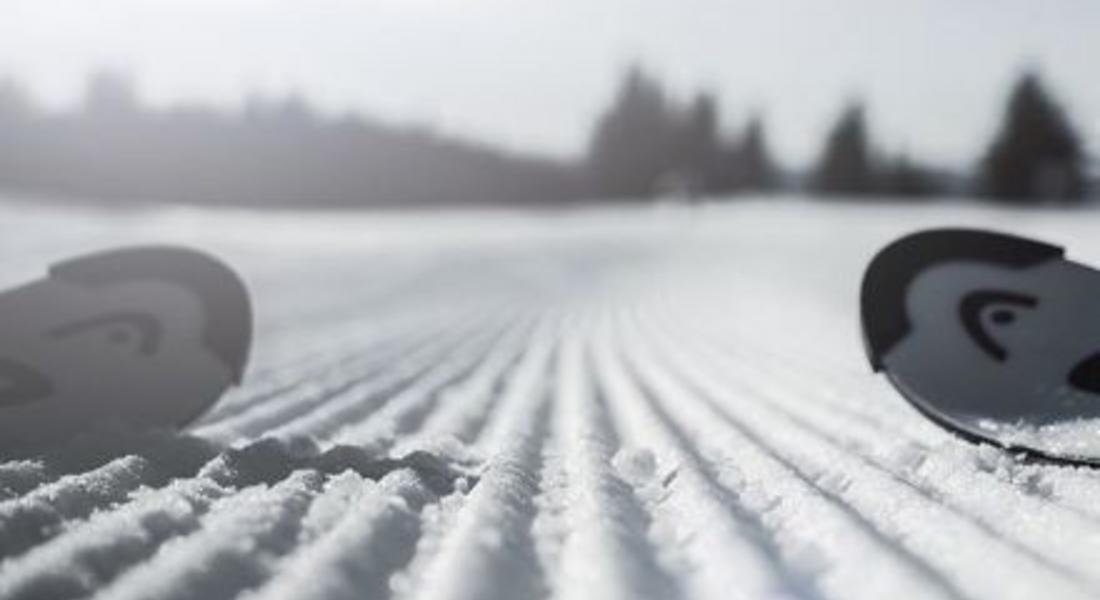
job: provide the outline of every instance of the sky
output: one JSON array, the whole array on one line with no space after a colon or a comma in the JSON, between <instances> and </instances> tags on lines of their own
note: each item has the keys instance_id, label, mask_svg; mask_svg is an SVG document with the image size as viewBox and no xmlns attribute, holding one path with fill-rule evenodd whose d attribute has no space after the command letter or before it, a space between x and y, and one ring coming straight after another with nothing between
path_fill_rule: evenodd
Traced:
<instances>
[{"instance_id":1,"label":"sky","mask_svg":"<svg viewBox=\"0 0 1100 600\"><path fill-rule=\"evenodd\" d=\"M584 152L593 119L609 104L625 68L640 63L665 82L673 94L684 99L703 89L720 95L724 125L734 132L752 113L764 117L773 151L790 167L806 166L819 154L823 134L844 105L859 98L866 104L873 134L883 151L903 153L944 166L968 166L978 158L997 125L1007 89L1022 68L1040 68L1095 152L1100 153L1100 81L1094 59L1100 56L1100 2L1089 0L665 0L79 0L0 0L0 75L18 80L45 105L62 109L79 103L88 74L107 68L130 76L144 101L160 107L195 102L236 109L252 95L281 96L300 93L325 114L354 113L386 121L431 126L448 134L491 142L509 148L571 158Z\"/></svg>"}]
</instances>

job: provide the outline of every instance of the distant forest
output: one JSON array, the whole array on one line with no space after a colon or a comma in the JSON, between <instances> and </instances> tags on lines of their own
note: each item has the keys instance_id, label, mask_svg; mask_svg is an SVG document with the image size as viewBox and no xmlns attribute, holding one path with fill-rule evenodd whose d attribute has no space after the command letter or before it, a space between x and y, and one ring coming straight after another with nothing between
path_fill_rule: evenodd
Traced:
<instances>
[{"instance_id":1,"label":"distant forest","mask_svg":"<svg viewBox=\"0 0 1100 600\"><path fill-rule=\"evenodd\" d=\"M661 83L638 67L627 72L614 99L594 125L587 153L576 161L561 161L500 151L488 145L445 138L425 129L397 127L359 117L322 117L301 99L253 101L237 112L198 107L155 109L143 105L125 78L106 73L91 77L82 106L66 113L45 111L15 82L0 82L0 189L126 203L161 202L297 208L422 207L480 205L554 206L593 201L641 201L658 196L705 197L801 190L823 196L928 197L947 194L982 196L1009 203L1082 202L1092 191L1082 139L1036 72L1023 73L1008 96L1000 127L975 171L936 171L906 156L885 155L873 142L862 104L846 106L827 136L815 166L807 173L791 173L780 166L769 152L765 124L759 116L749 118L741 131L730 133L722 123L716 96L702 92L686 103L668 96Z\"/></svg>"}]
</instances>

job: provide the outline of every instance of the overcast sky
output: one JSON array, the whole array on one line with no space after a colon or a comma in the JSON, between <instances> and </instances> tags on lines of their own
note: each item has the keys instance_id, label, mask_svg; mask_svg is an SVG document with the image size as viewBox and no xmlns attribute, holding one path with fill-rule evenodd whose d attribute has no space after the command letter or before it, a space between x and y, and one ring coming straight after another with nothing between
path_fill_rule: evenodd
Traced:
<instances>
[{"instance_id":1,"label":"overcast sky","mask_svg":"<svg viewBox=\"0 0 1100 600\"><path fill-rule=\"evenodd\" d=\"M1095 149L1100 149L1100 83L1096 62L1100 54L1100 2L1089 0L665 0L149 0L0 0L0 73L21 80L43 102L60 107L78 101L88 72L105 67L129 73L146 101L160 105L192 101L238 107L248 93L279 94L299 91L325 112L353 111L385 120L431 124L446 132L563 156L582 153L593 117L608 103L624 67L636 61L647 66L681 96L706 88L720 94L726 124L733 128L754 110L764 115L774 149L789 165L800 166L818 153L822 132L848 98L864 98L880 145L944 164L967 163L978 155L1001 112L1004 91L1022 66L1041 66Z\"/></svg>"}]
</instances>

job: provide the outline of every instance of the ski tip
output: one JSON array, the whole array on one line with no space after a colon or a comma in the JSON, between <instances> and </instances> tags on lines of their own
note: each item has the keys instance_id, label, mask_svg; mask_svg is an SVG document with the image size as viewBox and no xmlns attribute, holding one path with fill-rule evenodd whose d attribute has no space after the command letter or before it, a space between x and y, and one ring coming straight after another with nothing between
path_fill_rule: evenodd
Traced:
<instances>
[{"instance_id":1,"label":"ski tip","mask_svg":"<svg viewBox=\"0 0 1100 600\"><path fill-rule=\"evenodd\" d=\"M51 278L95 286L103 286L122 281L143 279L160 280L182 286L198 296L203 306L207 323L202 336L209 347L233 373L235 383L239 385L249 358L253 331L253 311L247 286L237 273L223 261L207 253L185 247L169 246L142 246L103 251L71 259L52 265L48 271Z\"/></svg>"},{"instance_id":2,"label":"ski tip","mask_svg":"<svg viewBox=\"0 0 1100 600\"><path fill-rule=\"evenodd\" d=\"M890 243L873 257L866 270L861 284L860 299L861 322L864 347L872 370L879 373L883 368L883 357L910 332L911 322L906 310L906 299L911 282L922 272L931 267L949 261L972 260L979 262L990 262L1010 267L1023 268L1064 256L1064 249L1058 246L1010 234L978 229L958 228L941 228L918 231L904 236Z\"/></svg>"}]
</instances>

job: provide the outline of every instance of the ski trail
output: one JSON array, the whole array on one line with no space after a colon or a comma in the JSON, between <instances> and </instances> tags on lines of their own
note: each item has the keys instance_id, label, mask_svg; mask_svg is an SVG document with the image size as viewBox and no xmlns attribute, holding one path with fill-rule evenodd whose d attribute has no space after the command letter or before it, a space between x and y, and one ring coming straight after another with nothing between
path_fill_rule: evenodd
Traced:
<instances>
[{"instance_id":1,"label":"ski trail","mask_svg":"<svg viewBox=\"0 0 1100 600\"><path fill-rule=\"evenodd\" d=\"M437 406L427 414L420 428L414 433L409 433L395 449L395 454L401 454L409 450L456 441L461 444L468 444L474 440L492 413L495 405L506 394L509 385L520 385L516 380L532 369L531 341L546 335L551 325L545 317L536 317L529 323L521 324L522 330L511 343L498 345L493 355L485 360L479 370L460 386L447 392L447 398L440 398Z\"/></svg>"},{"instance_id":2,"label":"ski trail","mask_svg":"<svg viewBox=\"0 0 1100 600\"><path fill-rule=\"evenodd\" d=\"M718 384L668 342L656 340L666 352L670 362L705 394L699 394L720 417L757 436L792 464L815 465L807 473L830 485L836 495L875 523L879 528L941 571L966 594L980 597L1027 598L1054 590L1060 598L1088 597L1087 589L1064 572L1052 571L1049 562L1006 540L889 473L885 473L848 452L797 428L783 426L783 417L772 414L767 402L756 399L753 391L742 382L724 378ZM966 549L952 549L951 537L945 534L947 523L955 531L966 531L972 542ZM978 563L990 577L980 579L960 576ZM1003 585L1012 573L1028 573L1026 578L1016 578L1011 585ZM907 508L903 511L888 509L902 503ZM940 528L928 529L926 523L940 523Z\"/></svg>"},{"instance_id":3,"label":"ski trail","mask_svg":"<svg viewBox=\"0 0 1100 600\"><path fill-rule=\"evenodd\" d=\"M980 524L991 533L1029 551L1035 561L1062 570L1067 576L1085 581L1090 586L1100 586L1092 567L1100 557L1100 523L1080 513L1052 504L1033 494L1020 493L1019 488L981 470L960 471L952 465L933 470L936 463L900 470L896 465L875 456L872 448L888 447L890 438L859 423L837 422L836 413L812 404L789 402L790 395L776 392L779 388L773 385L767 390L753 387L755 396L772 404L782 416L840 449L855 450L863 462L904 481L957 512L961 516ZM728 377L738 377L739 367L726 363L722 368ZM707 355L702 351L693 352L698 362ZM865 440L863 447L852 447L861 438ZM1013 518L1021 514L1029 515L1028 519Z\"/></svg>"},{"instance_id":4,"label":"ski trail","mask_svg":"<svg viewBox=\"0 0 1100 600\"><path fill-rule=\"evenodd\" d=\"M561 469L563 477L558 502L563 512L564 543L559 552L560 566L552 580L557 582L553 596L561 599L600 598L609 600L648 598L673 600L683 594L677 581L660 563L658 553L647 537L652 519L635 496L632 488L615 471L612 465L620 440L610 421L604 400L596 395L586 351L586 336L583 325L565 333L556 376L556 401L559 407L556 431L561 440Z\"/></svg>"},{"instance_id":5,"label":"ski trail","mask_svg":"<svg viewBox=\"0 0 1100 600\"><path fill-rule=\"evenodd\" d=\"M925 425L923 417L911 413L906 419L897 411L867 413L867 403L856 404L848 399L867 396L866 386L844 387L833 378L821 376L809 365L798 365L807 377L791 382L774 365L776 358L759 364L763 372L769 376L768 383L775 389L789 390L793 394L815 393L819 401L803 408L813 412L822 425L833 424L844 429L833 429L834 435L846 439L846 443L859 445L852 449L865 452L869 458L900 463L893 468L903 468L924 479L927 485L935 486L938 481L957 481L954 489L962 493L986 495L992 490L998 490L1003 502L976 505L976 511L983 514L987 508L1020 508L1014 497L1021 493L1042 501L1032 507L1043 511L1064 511L1070 522L1086 519L1094 524L1100 522L1100 508L1096 501L1100 488L1090 470L1058 466L1019 463L1005 453L990 447L977 447L943 432L933 438L946 436L946 440L933 445L911 433L914 424ZM707 339L733 361L745 360L743 355ZM882 402L905 402L888 389L890 396ZM1051 514L1050 518L1060 522L1059 514ZM798 359L783 359L788 365ZM979 478L981 485L975 486L974 478Z\"/></svg>"},{"instance_id":6,"label":"ski trail","mask_svg":"<svg viewBox=\"0 0 1100 600\"><path fill-rule=\"evenodd\" d=\"M479 483L453 517L445 536L428 541L434 546L424 564L412 564L398 590L398 597L414 598L483 600L539 597L545 593L545 584L531 535L542 468L542 449L547 437L547 414L550 408L545 367L530 392L515 395L504 404L479 443L484 445L488 458ZM552 357L557 335L549 335L531 342L536 346L540 362L545 365Z\"/></svg>"},{"instance_id":7,"label":"ski trail","mask_svg":"<svg viewBox=\"0 0 1100 600\"><path fill-rule=\"evenodd\" d=\"M387 597L390 591L390 577L413 558L422 525L420 513L428 503L437 500L419 481L411 471L401 469L386 476L378 482L360 479L353 495L346 499L342 517L312 543L301 544L297 552L277 568L274 576L258 591L244 595L250 599L283 598L332 600Z\"/></svg>"},{"instance_id":8,"label":"ski trail","mask_svg":"<svg viewBox=\"0 0 1100 600\"><path fill-rule=\"evenodd\" d=\"M466 338L454 341L443 354L438 354L415 367L415 371L403 373L395 368L396 378L370 387L363 393L345 397L321 407L303 418L292 421L273 431L273 435L290 436L309 434L323 440L360 445L374 444L380 448L392 442L385 429L371 431L375 426L374 417L380 413L384 416L388 406L413 404L464 379L473 371L498 338L507 331L507 324L496 323L489 327L480 328Z\"/></svg>"},{"instance_id":9,"label":"ski trail","mask_svg":"<svg viewBox=\"0 0 1100 600\"><path fill-rule=\"evenodd\" d=\"M105 510L115 503L125 500L128 494L142 485L154 485L161 482L163 475L144 459L136 456L126 456L87 473L65 476L52 483L41 486L24 496L0 502L0 560L5 560L53 537L70 521L83 518L97 510Z\"/></svg>"},{"instance_id":10,"label":"ski trail","mask_svg":"<svg viewBox=\"0 0 1100 600\"><path fill-rule=\"evenodd\" d=\"M523 405L524 399L539 393L540 386L544 385L547 358L544 340L554 335L556 318L544 314L532 334L522 357L498 389L494 387L494 392L499 393L499 398L485 399L467 406L468 411L457 410L457 423L453 428L446 423L452 420L448 419L439 424L434 434L456 437L465 432L459 441L471 444L473 448L465 449L457 455L479 457L494 452L487 439L500 437L487 432L492 428L499 431L507 428L508 424L498 425L500 410L489 411L489 407ZM425 524L414 562L395 578L398 596L407 595L437 555L463 508L464 503L452 498L444 498L438 506L425 508L424 517ZM460 407L457 403L450 406Z\"/></svg>"},{"instance_id":11,"label":"ski trail","mask_svg":"<svg viewBox=\"0 0 1100 600\"><path fill-rule=\"evenodd\" d=\"M163 545L155 555L126 572L96 594L95 598L177 600L189 599L206 600L235 597L240 591L258 585L269 576L272 559L291 550L303 517L312 499L322 489L323 477L316 473L300 472L269 488L264 485L251 487L216 503L202 520L200 529L191 535L175 539Z\"/></svg>"},{"instance_id":12,"label":"ski trail","mask_svg":"<svg viewBox=\"0 0 1100 600\"><path fill-rule=\"evenodd\" d=\"M685 562L682 575L691 595L701 598L725 598L800 597L812 596L805 584L806 575L788 572L760 524L729 492L718 485L683 436L670 427L668 420L643 395L625 369L612 341L609 323L602 326L593 349L593 357L612 412L623 433L624 446L657 453L658 485L665 488L664 495L653 499L652 508L661 530L655 533L666 548L673 548Z\"/></svg>"},{"instance_id":13,"label":"ski trail","mask_svg":"<svg viewBox=\"0 0 1100 600\"><path fill-rule=\"evenodd\" d=\"M443 384L436 387L429 393L425 393L418 388L410 388L407 392L395 395L356 425L342 430L336 439L368 446L390 448L395 442L404 438L410 439L432 413L440 407L449 404L465 403L472 394L483 393L486 383L494 381L517 352L517 345L525 341L531 324L530 320L522 319L507 325L503 332L492 338L488 351L484 355L480 349L467 354L475 360L458 362L457 374L448 376ZM426 386L431 386L433 377L427 375L419 381Z\"/></svg>"},{"instance_id":14,"label":"ski trail","mask_svg":"<svg viewBox=\"0 0 1100 600\"><path fill-rule=\"evenodd\" d=\"M620 208L540 214L272 215L197 210L121 213L0 203L0 282L12 285L43 275L51 262L97 249L154 240L203 247L239 269L256 299L253 355L245 379L185 433L104 431L35 459L0 461L0 600L66 600L78 598L395 598L409 599L638 598L1007 599L1096 597L1100 582L1100 470L1021 462L1006 452L960 440L918 414L867 363L859 341L858 280L872 253L902 229L952 221L1041 233L1089 256L1100 256L1090 224L1074 216L935 207L878 209L748 200L727 206Z\"/></svg>"},{"instance_id":15,"label":"ski trail","mask_svg":"<svg viewBox=\"0 0 1100 600\"><path fill-rule=\"evenodd\" d=\"M384 364L437 335L449 324L449 320L441 322L434 321L416 326L405 323L391 323L377 331L358 332L344 340L326 341L321 351L315 351L303 357L299 352L272 365L250 370L247 385L232 391L209 413L203 417L192 427L208 427L249 410L260 404L299 390L318 378L330 378L339 373L350 373L379 364Z\"/></svg>"},{"instance_id":16,"label":"ski trail","mask_svg":"<svg viewBox=\"0 0 1100 600\"><path fill-rule=\"evenodd\" d=\"M649 390L649 394L692 439L698 440L699 451L716 472L719 481L733 490L748 508L758 513L789 561L804 564L824 596L840 598L881 598L897 594L916 593L927 598L961 598L962 594L924 561L896 544L894 539L880 531L858 511L853 510L829 488L775 452L772 447L748 430L716 418L701 406L697 395L656 358L639 352L632 370ZM629 327L637 335L638 328Z\"/></svg>"},{"instance_id":17,"label":"ski trail","mask_svg":"<svg viewBox=\"0 0 1100 600\"><path fill-rule=\"evenodd\" d=\"M471 324L464 322L461 329L449 331L440 343L438 336L415 340L412 347L402 347L408 354L391 356L391 360L400 356L402 360L378 361L365 370L333 373L331 381L314 380L309 383L309 389L257 403L235 416L194 430L194 434L216 440L231 441L247 439L276 430L293 426L294 422L313 415L321 414L362 394L412 381L443 353L451 351L458 342L462 333L470 330ZM395 362L406 366L398 374L393 367Z\"/></svg>"},{"instance_id":18,"label":"ski trail","mask_svg":"<svg viewBox=\"0 0 1100 600\"><path fill-rule=\"evenodd\" d=\"M268 469L259 472L249 468L221 469L222 454L205 464L198 477L173 481L163 488L142 488L114 510L95 513L88 521L72 523L57 537L36 547L21 557L0 564L0 598L47 597L56 598L84 596L110 581L131 566L147 559L162 544L175 537L188 535L200 527L200 520L215 501L231 495L257 478L279 476ZM338 497L346 486L339 476L327 485L324 497L315 504L303 520L303 540L315 529L324 527L325 511L332 502L331 496ZM279 461L279 457L268 451L266 461ZM352 476L362 482L362 476L348 472Z\"/></svg>"},{"instance_id":19,"label":"ski trail","mask_svg":"<svg viewBox=\"0 0 1100 600\"><path fill-rule=\"evenodd\" d=\"M193 532L199 525L199 518L212 502L233 491L203 479L174 482L159 490L138 492L133 500L115 510L97 513L87 522L72 526L51 541L36 547L22 556L0 563L0 598L13 600L23 598L49 598L57 600L87 596L122 572L126 567L145 559L161 544L172 537Z\"/></svg>"}]
</instances>

